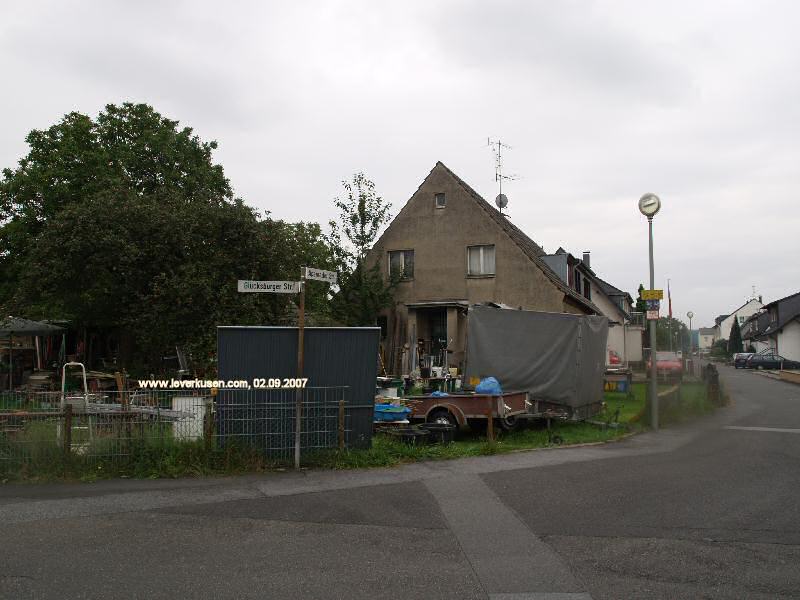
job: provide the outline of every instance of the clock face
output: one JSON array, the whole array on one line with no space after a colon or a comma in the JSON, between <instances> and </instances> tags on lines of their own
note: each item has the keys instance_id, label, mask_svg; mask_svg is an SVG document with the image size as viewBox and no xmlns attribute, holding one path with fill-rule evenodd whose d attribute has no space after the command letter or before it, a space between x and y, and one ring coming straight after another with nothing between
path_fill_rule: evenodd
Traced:
<instances>
[{"instance_id":1,"label":"clock face","mask_svg":"<svg viewBox=\"0 0 800 600\"><path fill-rule=\"evenodd\" d=\"M659 198L655 194L650 193L643 195L639 201L639 211L646 216L651 217L655 215L659 211L661 203Z\"/></svg>"}]
</instances>

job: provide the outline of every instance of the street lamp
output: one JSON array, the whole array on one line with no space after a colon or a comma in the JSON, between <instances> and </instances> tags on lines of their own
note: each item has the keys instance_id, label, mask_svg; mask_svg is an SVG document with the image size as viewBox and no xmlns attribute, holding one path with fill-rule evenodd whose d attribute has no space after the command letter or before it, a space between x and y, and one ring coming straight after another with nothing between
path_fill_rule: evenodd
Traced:
<instances>
[{"instance_id":1,"label":"street lamp","mask_svg":"<svg viewBox=\"0 0 800 600\"><path fill-rule=\"evenodd\" d=\"M689 347L689 351L690 357L693 356L693 346L692 323L692 319L694 314L691 310L686 313L690 323L689 332L689 340L690 342Z\"/></svg>"},{"instance_id":2,"label":"street lamp","mask_svg":"<svg viewBox=\"0 0 800 600\"><path fill-rule=\"evenodd\" d=\"M648 192L641 197L638 204L640 212L647 217L649 232L649 257L650 279L650 290L654 289L655 283L653 249L653 218L660 210L661 202L658 196ZM649 327L649 332L651 352L650 397L651 426L653 430L658 430L658 403L657 378L656 333L656 320L650 320Z\"/></svg>"}]
</instances>

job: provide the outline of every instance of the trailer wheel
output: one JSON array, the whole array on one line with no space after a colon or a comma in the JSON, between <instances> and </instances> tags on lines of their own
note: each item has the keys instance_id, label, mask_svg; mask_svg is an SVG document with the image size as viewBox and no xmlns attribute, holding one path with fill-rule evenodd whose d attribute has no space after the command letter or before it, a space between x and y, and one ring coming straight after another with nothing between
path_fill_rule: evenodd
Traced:
<instances>
[{"instance_id":1,"label":"trailer wheel","mask_svg":"<svg viewBox=\"0 0 800 600\"><path fill-rule=\"evenodd\" d=\"M446 424L454 426L457 432L459 429L459 423L453 414L449 411L445 409L436 409L428 415L427 422L431 423Z\"/></svg>"},{"instance_id":2,"label":"trailer wheel","mask_svg":"<svg viewBox=\"0 0 800 600\"><path fill-rule=\"evenodd\" d=\"M515 431L521 428L522 424L522 419L516 416L510 416L506 417L498 418L497 417L496 422L498 424L499 428L506 432L510 432Z\"/></svg>"}]
</instances>

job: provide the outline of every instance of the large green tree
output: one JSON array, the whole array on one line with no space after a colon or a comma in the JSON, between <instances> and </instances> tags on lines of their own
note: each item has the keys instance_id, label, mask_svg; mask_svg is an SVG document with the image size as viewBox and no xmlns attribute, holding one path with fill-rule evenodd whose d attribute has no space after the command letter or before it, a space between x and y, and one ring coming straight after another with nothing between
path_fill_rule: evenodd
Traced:
<instances>
[{"instance_id":1,"label":"large green tree","mask_svg":"<svg viewBox=\"0 0 800 600\"><path fill-rule=\"evenodd\" d=\"M359 171L350 181L342 181L345 192L344 198L336 197L334 203L339 211L339 221L331 221L329 238L331 247L336 250L340 271L338 292L333 295L331 302L331 314L338 322L350 326L374 325L381 310L392 304L395 282L385 281L378 265L367 265L367 256L382 226L390 220L390 205L377 195L374 183Z\"/></svg>"},{"instance_id":2,"label":"large green tree","mask_svg":"<svg viewBox=\"0 0 800 600\"><path fill-rule=\"evenodd\" d=\"M667 317L660 317L656 323L656 332L658 351L667 351L671 347L673 351L678 351L689 352L689 340L690 340L688 327L679 319ZM672 339L670 344L670 335Z\"/></svg>"},{"instance_id":3,"label":"large green tree","mask_svg":"<svg viewBox=\"0 0 800 600\"><path fill-rule=\"evenodd\" d=\"M293 297L274 294L241 294L236 291L236 279L298 279L300 267L309 263L326 269L337 262L317 223L286 223L263 216L234 197L221 166L212 163L213 142L205 142L145 105L107 106L96 120L74 112L46 131L34 131L27 137L31 148L17 170L5 170L0 185L0 275L5 286L0 291L3 310L29 317L69 319L77 329L98 333L117 342L122 361L154 366L164 352L179 344L200 359L210 356L215 344L215 325L292 323L297 311ZM309 286L307 302L312 311L327 309L326 291L320 286Z\"/></svg>"},{"instance_id":4,"label":"large green tree","mask_svg":"<svg viewBox=\"0 0 800 600\"><path fill-rule=\"evenodd\" d=\"M35 244L35 239L47 221L69 206L89 201L96 196L118 191L120 200L134 196L169 196L182 203L211 203L219 205L233 202L233 193L220 165L212 163L212 152L217 146L216 142L202 142L189 127L179 128L179 122L165 118L148 105L125 103L120 106L108 104L96 119L77 112L69 113L58 123L44 130L34 130L26 137L29 153L20 160L16 169L3 169L0 185L0 303L8 299L18 283L25 256Z\"/></svg>"}]
</instances>

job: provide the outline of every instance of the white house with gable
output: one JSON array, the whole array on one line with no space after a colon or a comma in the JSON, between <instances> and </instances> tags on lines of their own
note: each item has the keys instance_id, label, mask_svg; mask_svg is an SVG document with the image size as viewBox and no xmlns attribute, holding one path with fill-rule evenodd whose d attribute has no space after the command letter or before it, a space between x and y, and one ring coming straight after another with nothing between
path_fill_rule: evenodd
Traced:
<instances>
[{"instance_id":1,"label":"white house with gable","mask_svg":"<svg viewBox=\"0 0 800 600\"><path fill-rule=\"evenodd\" d=\"M748 318L762 309L764 306L760 298L753 298L728 315L717 324L717 334L716 339L729 339L734 320L738 320L740 328Z\"/></svg>"}]
</instances>

